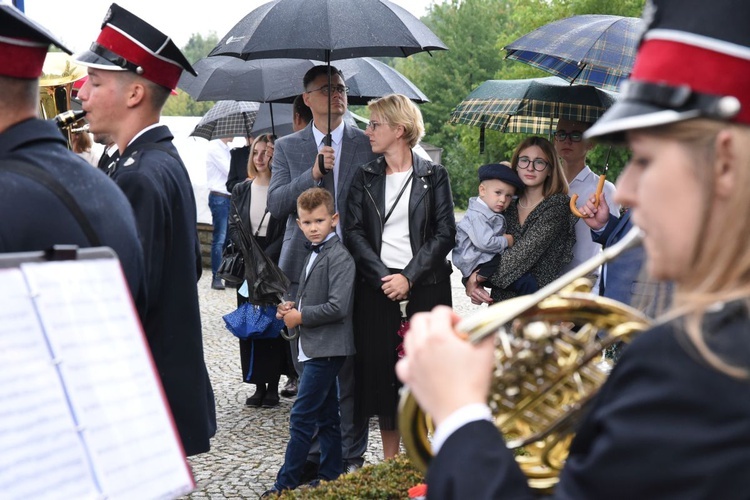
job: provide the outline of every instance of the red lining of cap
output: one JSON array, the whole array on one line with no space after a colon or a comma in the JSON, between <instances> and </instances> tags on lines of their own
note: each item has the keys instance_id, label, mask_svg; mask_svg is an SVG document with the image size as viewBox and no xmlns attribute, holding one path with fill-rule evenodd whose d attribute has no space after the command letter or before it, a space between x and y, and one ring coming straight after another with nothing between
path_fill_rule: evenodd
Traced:
<instances>
[{"instance_id":1,"label":"red lining of cap","mask_svg":"<svg viewBox=\"0 0 750 500\"><path fill-rule=\"evenodd\" d=\"M97 39L98 44L117 54L132 63L142 67L144 71L141 76L147 79L173 90L177 85L183 68L175 63L170 63L155 56L121 33L106 25L100 33Z\"/></svg>"},{"instance_id":2,"label":"red lining of cap","mask_svg":"<svg viewBox=\"0 0 750 500\"><path fill-rule=\"evenodd\" d=\"M40 77L48 49L47 45L40 47L10 44L11 43L0 42L0 75L16 78L33 79Z\"/></svg>"},{"instance_id":3,"label":"red lining of cap","mask_svg":"<svg viewBox=\"0 0 750 500\"><path fill-rule=\"evenodd\" d=\"M695 91L712 95L737 97L742 105L739 114L731 121L750 124L750 61L711 50L679 42L655 39L645 40L639 50L630 79L637 81L644 81L654 83L665 83L672 86L686 85Z\"/></svg>"}]
</instances>

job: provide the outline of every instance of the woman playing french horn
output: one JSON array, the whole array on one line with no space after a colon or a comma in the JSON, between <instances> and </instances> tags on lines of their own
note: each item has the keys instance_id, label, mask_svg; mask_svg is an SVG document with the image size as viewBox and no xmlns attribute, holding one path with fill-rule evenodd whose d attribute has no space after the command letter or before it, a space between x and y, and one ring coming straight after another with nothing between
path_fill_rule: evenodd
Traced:
<instances>
[{"instance_id":1,"label":"woman playing french horn","mask_svg":"<svg viewBox=\"0 0 750 500\"><path fill-rule=\"evenodd\" d=\"M587 132L587 137L627 142L633 155L617 184L616 202L632 207L633 222L643 230L648 272L653 278L675 282L673 308L628 346L580 424L554 494L556 498L681 498L747 498L750 494L750 246L746 241L750 228L750 35L746 28L750 4L740 1L654 0L646 7L650 24L639 49L629 84L619 102ZM398 375L437 424L432 447L437 452L428 472L428 496L435 498L534 498L525 479L497 429L489 422L488 393L493 362L492 340L474 346L456 336L457 316L446 307L413 317L405 342L406 356L397 366Z\"/></svg>"}]
</instances>

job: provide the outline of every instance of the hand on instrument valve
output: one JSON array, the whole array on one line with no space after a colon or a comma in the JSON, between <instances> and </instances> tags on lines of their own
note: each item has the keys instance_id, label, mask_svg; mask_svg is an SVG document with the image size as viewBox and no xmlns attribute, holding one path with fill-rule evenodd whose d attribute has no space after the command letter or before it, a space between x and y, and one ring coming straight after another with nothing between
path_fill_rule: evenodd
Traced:
<instances>
[{"instance_id":1,"label":"hand on instrument valve","mask_svg":"<svg viewBox=\"0 0 750 500\"><path fill-rule=\"evenodd\" d=\"M494 359L493 341L491 337L476 345L463 340L454 328L460 319L448 306L437 306L431 312L415 314L411 319L409 332L404 341L406 356L396 363L396 371L399 379L410 388L420 405L434 420L438 426L453 412L467 405L477 403L486 404L490 385Z\"/></svg>"}]
</instances>

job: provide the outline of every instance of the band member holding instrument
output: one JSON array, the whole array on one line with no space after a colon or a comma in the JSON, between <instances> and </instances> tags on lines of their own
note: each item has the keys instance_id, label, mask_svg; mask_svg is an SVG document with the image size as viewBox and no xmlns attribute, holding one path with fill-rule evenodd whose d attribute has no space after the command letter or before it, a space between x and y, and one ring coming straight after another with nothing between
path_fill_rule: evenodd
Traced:
<instances>
[{"instance_id":1,"label":"band member holding instrument","mask_svg":"<svg viewBox=\"0 0 750 500\"><path fill-rule=\"evenodd\" d=\"M628 347L580 424L554 494L559 498L747 498L750 484L750 344L750 250L746 238L750 216L750 33L746 28L750 4L736 0L699 1L652 0L644 11L648 28L641 43L629 83L621 99L587 133L587 137L628 142L633 157L618 181L616 201L632 208L632 221L643 230L648 272L654 279L675 281L672 310ZM397 366L397 373L437 424L432 448L439 450L428 471L428 496L435 498L533 498L526 480L490 419L487 398L493 362L492 340L476 346L460 340L454 328L458 318L446 307L413 318L405 342L406 356Z\"/></svg>"},{"instance_id":2,"label":"band member holding instrument","mask_svg":"<svg viewBox=\"0 0 750 500\"><path fill-rule=\"evenodd\" d=\"M138 312L142 315L146 302L143 251L138 238L136 222L126 198L116 185L96 172L67 148L67 142L53 120L42 120L37 117L39 106L39 81L49 46L53 45L66 52L70 52L58 38L11 5L2 4L0 8L0 212L2 219L0 226L0 253L46 250L60 244L88 247L109 246L117 253Z\"/></svg>"}]
</instances>

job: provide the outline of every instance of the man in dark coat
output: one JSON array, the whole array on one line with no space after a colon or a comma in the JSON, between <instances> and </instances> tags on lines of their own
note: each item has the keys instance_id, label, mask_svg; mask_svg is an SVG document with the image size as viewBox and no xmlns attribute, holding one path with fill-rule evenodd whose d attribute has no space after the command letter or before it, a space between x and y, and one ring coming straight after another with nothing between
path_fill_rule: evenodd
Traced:
<instances>
[{"instance_id":1,"label":"man in dark coat","mask_svg":"<svg viewBox=\"0 0 750 500\"><path fill-rule=\"evenodd\" d=\"M0 229L0 252L17 252L46 250L57 244L72 244L80 247L109 246L117 253L137 308L141 313L145 304L145 292L143 256L131 207L122 193L112 181L67 149L67 143L53 122L36 119L39 102L38 78L50 43L70 52L48 32L28 19L11 5L1 5L0 11L0 213L4 215ZM93 231L88 236L74 214L75 209L63 202L40 178L50 176L74 201ZM10 171L11 162L18 162L30 175Z\"/></svg>"},{"instance_id":2,"label":"man in dark coat","mask_svg":"<svg viewBox=\"0 0 750 500\"><path fill-rule=\"evenodd\" d=\"M161 109L184 69L194 72L180 51L168 37L118 5L112 4L103 23L102 31L90 50L75 56L79 62L89 67L89 78L79 92L92 132L110 134L117 144L120 156L112 177L128 198L134 210L145 258L148 302L143 325L186 455L193 455L208 451L216 428L213 393L204 360L198 296L196 283L201 273L200 250L197 236L195 199L188 174L172 142L173 137L167 127L158 125Z\"/></svg>"}]
</instances>

